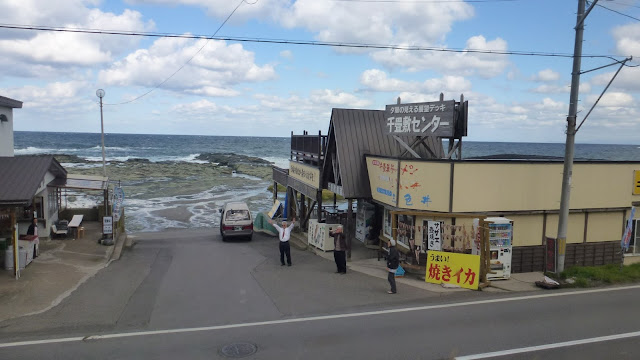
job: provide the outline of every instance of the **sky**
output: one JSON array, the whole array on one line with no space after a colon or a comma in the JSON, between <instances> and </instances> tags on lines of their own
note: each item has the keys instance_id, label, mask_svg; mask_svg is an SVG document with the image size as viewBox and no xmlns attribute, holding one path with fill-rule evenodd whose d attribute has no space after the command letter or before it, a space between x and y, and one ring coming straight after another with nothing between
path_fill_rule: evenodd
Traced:
<instances>
[{"instance_id":1,"label":"sky","mask_svg":"<svg viewBox=\"0 0 640 360\"><path fill-rule=\"evenodd\" d=\"M104 89L104 132L112 133L266 136L327 132L332 108L383 109L401 98L402 103L437 101L443 92L445 100L469 100L468 141L565 142L578 0L116 0L1 0L0 7L0 64L0 95L24 102L22 109L14 109L14 131L100 132L100 108L96 89ZM618 69L618 61L631 57L576 135L577 143L640 144L640 66L640 26L640 0L600 0L585 20L583 55L582 62L581 75L578 122L582 121ZM141 33L193 35L188 37L156 37L28 30L24 27L48 27ZM376 45L367 47L308 45L312 42L340 44ZM422 50L397 49L411 45ZM261 42L277 39L284 43ZM213 35L231 40L211 39ZM241 38L261 41L237 41Z\"/></svg>"}]
</instances>

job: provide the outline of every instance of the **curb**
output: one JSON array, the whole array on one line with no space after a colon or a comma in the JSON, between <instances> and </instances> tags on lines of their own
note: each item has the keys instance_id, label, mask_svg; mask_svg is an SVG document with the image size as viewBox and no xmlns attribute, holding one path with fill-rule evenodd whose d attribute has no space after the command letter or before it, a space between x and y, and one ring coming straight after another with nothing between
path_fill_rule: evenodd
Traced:
<instances>
[{"instance_id":1,"label":"curb","mask_svg":"<svg viewBox=\"0 0 640 360\"><path fill-rule=\"evenodd\" d=\"M125 243L126 242L128 238L126 233L124 233L119 235L114 246L114 250L111 255L109 262L120 259L121 253Z\"/></svg>"}]
</instances>

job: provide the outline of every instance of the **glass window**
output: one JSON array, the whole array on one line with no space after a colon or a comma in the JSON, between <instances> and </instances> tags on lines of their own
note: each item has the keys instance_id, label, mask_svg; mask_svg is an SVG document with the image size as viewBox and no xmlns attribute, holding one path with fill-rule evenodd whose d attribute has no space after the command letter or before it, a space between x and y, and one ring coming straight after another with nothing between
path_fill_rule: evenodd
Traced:
<instances>
[{"instance_id":1,"label":"glass window","mask_svg":"<svg viewBox=\"0 0 640 360\"><path fill-rule=\"evenodd\" d=\"M385 207L384 212L383 231L384 235L388 238L392 238L392 215L390 210L386 208Z\"/></svg>"}]
</instances>

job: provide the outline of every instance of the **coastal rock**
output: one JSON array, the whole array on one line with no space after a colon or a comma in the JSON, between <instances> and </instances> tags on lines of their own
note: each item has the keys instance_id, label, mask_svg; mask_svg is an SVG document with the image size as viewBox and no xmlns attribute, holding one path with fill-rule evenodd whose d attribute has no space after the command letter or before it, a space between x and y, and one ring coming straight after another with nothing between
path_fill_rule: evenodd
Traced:
<instances>
[{"instance_id":1,"label":"coastal rock","mask_svg":"<svg viewBox=\"0 0 640 360\"><path fill-rule=\"evenodd\" d=\"M268 161L261 158L237 154L229 153L204 153L197 156L195 160L207 161L211 163L216 163L222 166L227 166L232 167L236 166L240 164L247 164L265 166L269 166L273 164Z\"/></svg>"}]
</instances>

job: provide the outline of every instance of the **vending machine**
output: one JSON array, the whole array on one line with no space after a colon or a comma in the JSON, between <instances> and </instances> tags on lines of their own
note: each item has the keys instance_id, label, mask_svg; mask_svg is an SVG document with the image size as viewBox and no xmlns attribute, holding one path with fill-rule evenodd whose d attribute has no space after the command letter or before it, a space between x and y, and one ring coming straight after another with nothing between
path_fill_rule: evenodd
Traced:
<instances>
[{"instance_id":1,"label":"vending machine","mask_svg":"<svg viewBox=\"0 0 640 360\"><path fill-rule=\"evenodd\" d=\"M491 217L484 220L489 229L490 261L490 271L487 275L487 280L509 279L511 273L512 251L513 227L513 221L509 219L501 217Z\"/></svg>"}]
</instances>

